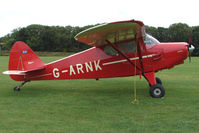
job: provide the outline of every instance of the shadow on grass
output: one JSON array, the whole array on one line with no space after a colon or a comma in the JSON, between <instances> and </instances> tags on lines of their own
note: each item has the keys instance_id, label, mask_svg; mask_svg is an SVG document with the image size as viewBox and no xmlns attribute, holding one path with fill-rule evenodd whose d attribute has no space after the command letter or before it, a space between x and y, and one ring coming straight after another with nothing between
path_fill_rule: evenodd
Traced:
<instances>
[{"instance_id":1,"label":"shadow on grass","mask_svg":"<svg viewBox=\"0 0 199 133\"><path fill-rule=\"evenodd\" d=\"M61 81L43 81L45 82L39 81L35 82L31 82L22 87L20 92L15 92L11 89L7 94L8 96L21 97L29 97L56 96L63 95L68 96L72 95L91 96L97 96L95 97L102 96L115 96L126 97L133 96L134 90L132 81L124 80L120 82L117 81L119 80L113 80L95 81L87 80L89 81L83 80L71 80L67 82ZM137 91L137 95L140 96L148 97L148 88L147 84L143 84L144 81L137 81L137 87L136 85Z\"/></svg>"}]
</instances>

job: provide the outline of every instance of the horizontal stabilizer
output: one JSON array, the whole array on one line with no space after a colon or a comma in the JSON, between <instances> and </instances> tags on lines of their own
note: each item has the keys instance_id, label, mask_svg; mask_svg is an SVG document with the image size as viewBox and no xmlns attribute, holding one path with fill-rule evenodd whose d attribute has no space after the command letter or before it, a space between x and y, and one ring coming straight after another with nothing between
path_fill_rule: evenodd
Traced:
<instances>
[{"instance_id":1,"label":"horizontal stabilizer","mask_svg":"<svg viewBox=\"0 0 199 133\"><path fill-rule=\"evenodd\" d=\"M13 70L11 71L4 71L3 74L12 75L25 75L25 73L26 71Z\"/></svg>"},{"instance_id":2,"label":"horizontal stabilizer","mask_svg":"<svg viewBox=\"0 0 199 133\"><path fill-rule=\"evenodd\" d=\"M28 73L36 71L43 70L45 69L45 65L44 67L42 67L30 70L24 71L18 70L14 70L4 71L3 74L10 75L26 75Z\"/></svg>"}]
</instances>

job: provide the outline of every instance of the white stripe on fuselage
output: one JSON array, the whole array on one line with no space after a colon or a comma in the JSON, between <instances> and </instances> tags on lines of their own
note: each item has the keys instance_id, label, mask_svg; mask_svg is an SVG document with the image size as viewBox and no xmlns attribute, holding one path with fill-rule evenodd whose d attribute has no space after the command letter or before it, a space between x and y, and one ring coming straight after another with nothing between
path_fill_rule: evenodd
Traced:
<instances>
[{"instance_id":1,"label":"white stripe on fuselage","mask_svg":"<svg viewBox=\"0 0 199 133\"><path fill-rule=\"evenodd\" d=\"M122 60L115 61L104 63L103 62L103 66L108 65L119 63L128 61L126 60L128 59L124 59ZM142 56L142 58L146 58L153 57L154 54L150 54L152 55L148 55ZM136 60L140 59L138 58L140 57L133 57L135 58L130 58L131 61Z\"/></svg>"},{"instance_id":2,"label":"white stripe on fuselage","mask_svg":"<svg viewBox=\"0 0 199 133\"><path fill-rule=\"evenodd\" d=\"M68 72L68 70L63 70L62 73L64 73Z\"/></svg>"}]
</instances>

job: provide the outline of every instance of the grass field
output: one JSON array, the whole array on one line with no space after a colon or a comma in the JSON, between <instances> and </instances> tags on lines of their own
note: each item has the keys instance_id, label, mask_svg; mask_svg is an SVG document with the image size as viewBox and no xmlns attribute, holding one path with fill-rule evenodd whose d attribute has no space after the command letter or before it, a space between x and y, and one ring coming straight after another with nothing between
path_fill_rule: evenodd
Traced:
<instances>
[{"instance_id":1,"label":"grass field","mask_svg":"<svg viewBox=\"0 0 199 133\"><path fill-rule=\"evenodd\" d=\"M150 97L148 93L148 84L145 79L139 80L139 77L116 78L108 79L100 79L99 81L91 80L74 80L52 81L41 81L31 82L25 85L20 92L14 92L12 88L20 83L13 81L8 76L0 74L0 133L199 133L199 58L194 57L190 65L187 60L185 64L177 66L174 69L161 71L156 75L161 78L161 79L166 90L166 96L161 99L155 99ZM135 78L137 82L137 97L139 101L139 104L131 104L133 97L133 79ZM7 70L8 57L4 56L0 58L0 72ZM42 57L42 60L46 63L61 57Z\"/></svg>"}]
</instances>

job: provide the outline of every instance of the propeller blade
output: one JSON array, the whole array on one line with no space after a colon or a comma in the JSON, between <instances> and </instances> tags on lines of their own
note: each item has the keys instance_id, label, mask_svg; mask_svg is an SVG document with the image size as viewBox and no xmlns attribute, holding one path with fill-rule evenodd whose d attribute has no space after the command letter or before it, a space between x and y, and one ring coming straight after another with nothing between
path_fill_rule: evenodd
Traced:
<instances>
[{"instance_id":1,"label":"propeller blade","mask_svg":"<svg viewBox=\"0 0 199 133\"><path fill-rule=\"evenodd\" d=\"M191 61L191 54L195 48L192 44L191 46L192 37L191 39L191 30L189 33L189 43L188 47L189 55L189 64Z\"/></svg>"},{"instance_id":2,"label":"propeller blade","mask_svg":"<svg viewBox=\"0 0 199 133\"><path fill-rule=\"evenodd\" d=\"M191 54L189 52L189 63L191 63Z\"/></svg>"},{"instance_id":3,"label":"propeller blade","mask_svg":"<svg viewBox=\"0 0 199 133\"><path fill-rule=\"evenodd\" d=\"M191 30L189 33L189 43L188 41L190 47L191 44L191 40L192 42L191 37Z\"/></svg>"},{"instance_id":4,"label":"propeller blade","mask_svg":"<svg viewBox=\"0 0 199 133\"><path fill-rule=\"evenodd\" d=\"M191 61L191 55L193 51L195 48L194 46L189 44L188 48L189 54L189 64Z\"/></svg>"}]
</instances>

